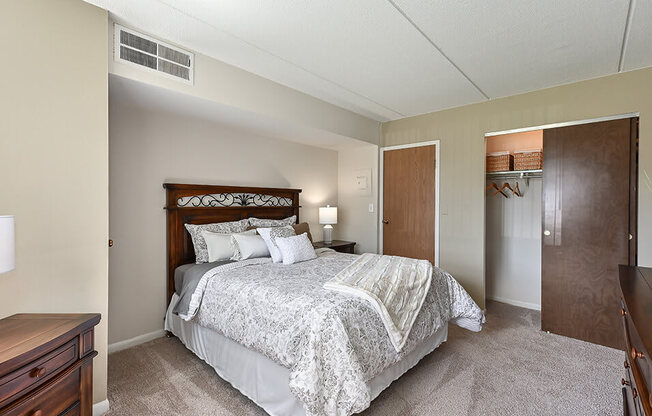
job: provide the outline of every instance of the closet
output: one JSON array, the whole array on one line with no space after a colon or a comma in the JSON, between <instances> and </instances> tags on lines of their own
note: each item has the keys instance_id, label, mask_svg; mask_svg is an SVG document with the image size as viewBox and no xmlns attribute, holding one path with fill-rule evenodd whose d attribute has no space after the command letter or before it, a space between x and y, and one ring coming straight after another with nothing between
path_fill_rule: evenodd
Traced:
<instances>
[{"instance_id":1,"label":"closet","mask_svg":"<svg viewBox=\"0 0 652 416\"><path fill-rule=\"evenodd\" d=\"M540 309L541 301L541 207L542 175L541 164L528 166L527 170L514 170L514 155L525 150L541 155L543 143L543 130L489 137L485 140L488 158L486 180L486 229L485 236L486 258L486 290L488 298L526 308ZM521 168L520 162L516 167Z\"/></svg>"},{"instance_id":2,"label":"closet","mask_svg":"<svg viewBox=\"0 0 652 416\"><path fill-rule=\"evenodd\" d=\"M486 139L487 152L486 241L486 278L488 298L534 309L541 307L541 330L612 347L622 348L619 308L618 264L636 265L636 251L638 118L620 118L614 120L580 123L507 135L489 135ZM541 168L523 170L517 161L525 159L521 151L526 150L528 160L535 161L537 148L539 143ZM513 192L517 183L523 196Z\"/></svg>"}]
</instances>

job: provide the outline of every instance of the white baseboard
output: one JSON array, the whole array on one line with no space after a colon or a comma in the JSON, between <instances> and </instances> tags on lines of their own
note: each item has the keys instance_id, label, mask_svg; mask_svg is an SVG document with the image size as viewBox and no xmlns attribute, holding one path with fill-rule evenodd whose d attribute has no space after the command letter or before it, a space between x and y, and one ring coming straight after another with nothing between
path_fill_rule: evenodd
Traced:
<instances>
[{"instance_id":1,"label":"white baseboard","mask_svg":"<svg viewBox=\"0 0 652 416\"><path fill-rule=\"evenodd\" d=\"M93 406L92 412L93 416L102 416L109 412L110 407L108 398L103 401L95 404Z\"/></svg>"},{"instance_id":2,"label":"white baseboard","mask_svg":"<svg viewBox=\"0 0 652 416\"><path fill-rule=\"evenodd\" d=\"M161 329L156 331L138 336L133 338L121 341L114 343L108 345L108 352L109 354L127 349L152 340L158 338L165 336L165 330Z\"/></svg>"},{"instance_id":3,"label":"white baseboard","mask_svg":"<svg viewBox=\"0 0 652 416\"><path fill-rule=\"evenodd\" d=\"M499 302L508 304L519 307L540 311L542 306L539 304L524 302L496 296L487 295L487 299L492 300Z\"/></svg>"}]
</instances>

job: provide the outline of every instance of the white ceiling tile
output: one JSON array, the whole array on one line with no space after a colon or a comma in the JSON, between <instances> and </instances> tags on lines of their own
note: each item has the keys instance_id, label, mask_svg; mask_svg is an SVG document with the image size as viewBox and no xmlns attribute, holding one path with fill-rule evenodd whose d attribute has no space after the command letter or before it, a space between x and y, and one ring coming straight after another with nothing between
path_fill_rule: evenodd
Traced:
<instances>
[{"instance_id":1,"label":"white ceiling tile","mask_svg":"<svg viewBox=\"0 0 652 416\"><path fill-rule=\"evenodd\" d=\"M625 52L623 64L623 70L632 70L652 66L652 0L637 0L633 2L632 19L630 25L630 31Z\"/></svg>"},{"instance_id":2,"label":"white ceiling tile","mask_svg":"<svg viewBox=\"0 0 652 416\"><path fill-rule=\"evenodd\" d=\"M443 52L473 80L491 98L500 97L615 73L617 69L628 8L628 0L574 0L570 1L532 0L461 0L457 1L441 0L396 0L396 4L441 48Z\"/></svg>"},{"instance_id":3,"label":"white ceiling tile","mask_svg":"<svg viewBox=\"0 0 652 416\"><path fill-rule=\"evenodd\" d=\"M272 2L262 2L255 0L220 0L208 2L201 0L162 0L167 4L294 64L403 115L411 115L483 100L483 96L410 25L388 2L373 0L315 0L311 1L291 0L279 0Z\"/></svg>"}]
</instances>

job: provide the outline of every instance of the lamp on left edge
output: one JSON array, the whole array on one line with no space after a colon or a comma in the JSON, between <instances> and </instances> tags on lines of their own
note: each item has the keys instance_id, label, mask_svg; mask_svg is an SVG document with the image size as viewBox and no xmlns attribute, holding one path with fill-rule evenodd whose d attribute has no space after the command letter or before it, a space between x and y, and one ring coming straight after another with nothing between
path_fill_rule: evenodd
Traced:
<instances>
[{"instance_id":1,"label":"lamp on left edge","mask_svg":"<svg viewBox=\"0 0 652 416\"><path fill-rule=\"evenodd\" d=\"M14 216L8 216L0 216L0 274L11 271L15 268L15 237Z\"/></svg>"}]
</instances>

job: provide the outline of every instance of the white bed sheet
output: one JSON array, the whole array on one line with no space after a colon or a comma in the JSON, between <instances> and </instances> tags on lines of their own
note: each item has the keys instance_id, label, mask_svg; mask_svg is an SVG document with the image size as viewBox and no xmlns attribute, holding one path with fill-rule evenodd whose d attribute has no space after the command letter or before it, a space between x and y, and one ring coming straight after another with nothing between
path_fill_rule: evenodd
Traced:
<instances>
[{"instance_id":1,"label":"white bed sheet","mask_svg":"<svg viewBox=\"0 0 652 416\"><path fill-rule=\"evenodd\" d=\"M199 325L192 321L184 321L171 311L179 296L175 293L167 310L164 329L171 332L190 350L216 370L218 375L228 382L272 416L305 416L304 404L292 394L289 388L290 370L276 363L267 357L232 340L211 329ZM448 326L445 325L407 355L402 360L387 368L368 382L372 401L388 386L415 365L423 358L447 340Z\"/></svg>"}]
</instances>

